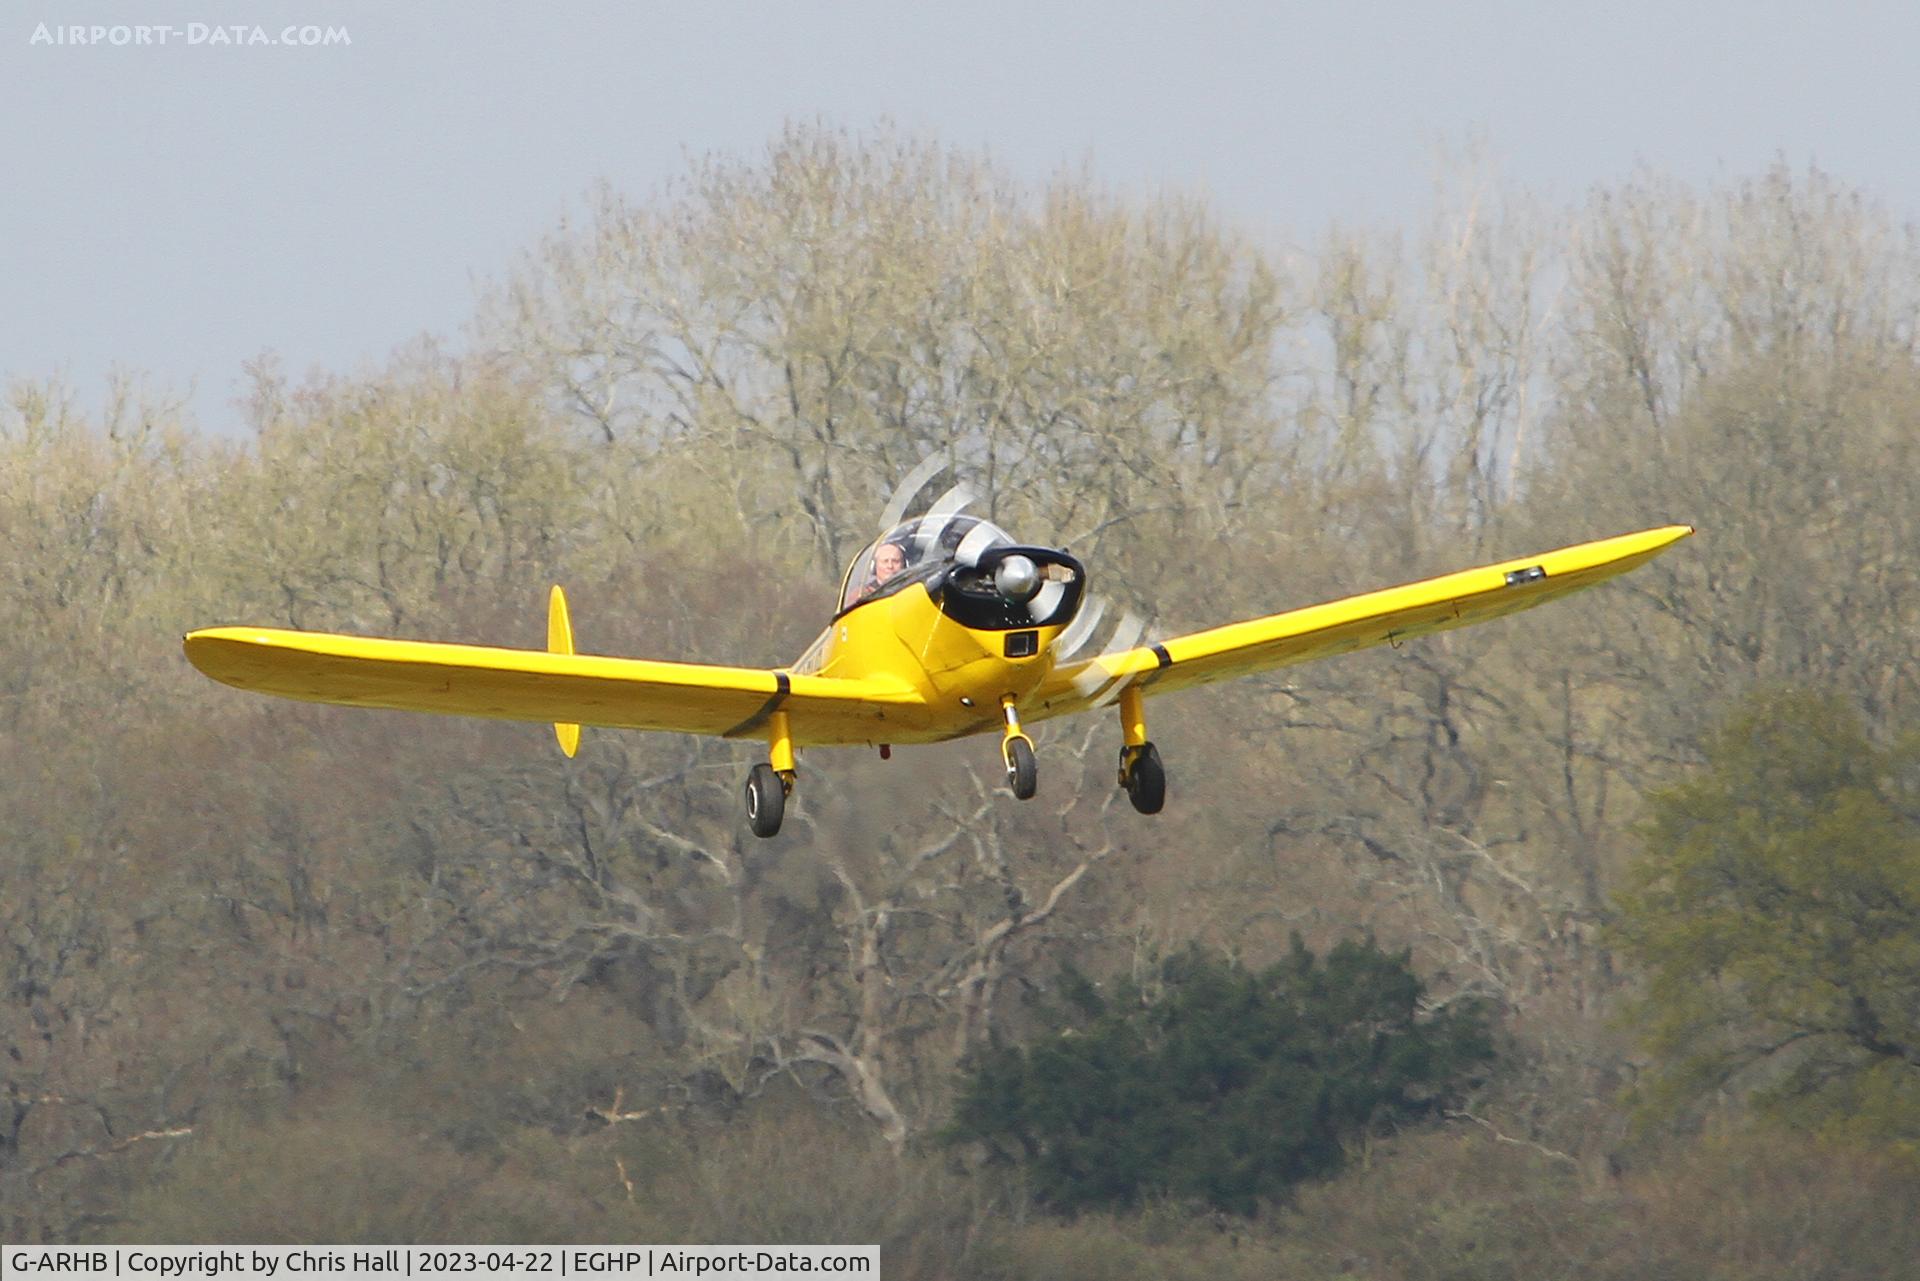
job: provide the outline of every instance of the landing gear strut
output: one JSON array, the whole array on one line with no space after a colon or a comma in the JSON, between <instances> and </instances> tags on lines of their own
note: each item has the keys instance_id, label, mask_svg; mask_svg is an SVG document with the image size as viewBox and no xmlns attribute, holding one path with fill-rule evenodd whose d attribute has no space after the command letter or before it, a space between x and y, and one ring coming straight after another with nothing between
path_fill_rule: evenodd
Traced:
<instances>
[{"instance_id":1,"label":"landing gear strut","mask_svg":"<svg viewBox=\"0 0 1920 1281\"><path fill-rule=\"evenodd\" d=\"M1030 799L1037 793L1037 763L1032 742L1022 731L1012 696L1007 696L1001 701L1006 724L1002 746L1009 785L1017 799Z\"/></svg>"},{"instance_id":2,"label":"landing gear strut","mask_svg":"<svg viewBox=\"0 0 1920 1281\"><path fill-rule=\"evenodd\" d=\"M774 711L769 721L770 763L757 764L749 774L745 789L745 799L750 828L757 837L770 838L779 832L783 819L786 799L793 791L797 778L797 773L788 717L784 711Z\"/></svg>"},{"instance_id":3,"label":"landing gear strut","mask_svg":"<svg viewBox=\"0 0 1920 1281\"><path fill-rule=\"evenodd\" d=\"M1146 737L1142 694L1137 686L1129 686L1122 691L1119 703L1123 733L1119 765L1119 784L1126 792L1133 807L1142 814L1151 815L1160 812L1165 802L1166 776L1157 749Z\"/></svg>"}]
</instances>

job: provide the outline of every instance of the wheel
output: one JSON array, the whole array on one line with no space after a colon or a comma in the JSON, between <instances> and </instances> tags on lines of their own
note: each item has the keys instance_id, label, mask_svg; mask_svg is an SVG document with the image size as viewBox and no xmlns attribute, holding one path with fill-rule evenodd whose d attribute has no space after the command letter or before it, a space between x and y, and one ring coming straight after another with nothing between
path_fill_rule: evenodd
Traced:
<instances>
[{"instance_id":1,"label":"wheel","mask_svg":"<svg viewBox=\"0 0 1920 1281\"><path fill-rule=\"evenodd\" d=\"M1142 745L1134 755L1124 785L1133 806L1140 813L1148 815L1159 813L1165 802L1166 777L1157 749L1151 742Z\"/></svg>"},{"instance_id":2,"label":"wheel","mask_svg":"<svg viewBox=\"0 0 1920 1281\"><path fill-rule=\"evenodd\" d=\"M786 792L782 779L769 763L755 766L749 775L745 788L746 806L751 829L756 836L766 838L774 836L781 829Z\"/></svg>"},{"instance_id":3,"label":"wheel","mask_svg":"<svg viewBox=\"0 0 1920 1281\"><path fill-rule=\"evenodd\" d=\"M1013 738L1008 742L1006 751L1008 783L1017 799L1031 799L1037 792L1037 763L1031 744L1025 738Z\"/></svg>"}]
</instances>

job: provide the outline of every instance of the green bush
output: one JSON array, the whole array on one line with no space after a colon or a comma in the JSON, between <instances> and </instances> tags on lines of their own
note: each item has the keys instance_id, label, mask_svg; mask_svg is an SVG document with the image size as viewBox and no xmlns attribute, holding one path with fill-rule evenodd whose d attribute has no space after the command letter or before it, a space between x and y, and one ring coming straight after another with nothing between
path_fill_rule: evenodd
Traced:
<instances>
[{"instance_id":1,"label":"green bush","mask_svg":"<svg viewBox=\"0 0 1920 1281\"><path fill-rule=\"evenodd\" d=\"M1630 869L1613 936L1649 976L1637 1019L1657 1063L1640 1093L1649 1119L1725 1092L1749 1096L1762 1110L1797 1125L1840 1137L1920 1147L1920 800L1920 737L1878 747L1861 715L1841 698L1790 688L1759 691L1743 704L1710 743L1706 765L1695 776L1652 797L1644 853Z\"/></svg>"},{"instance_id":2,"label":"green bush","mask_svg":"<svg viewBox=\"0 0 1920 1281\"><path fill-rule=\"evenodd\" d=\"M1165 964L1154 989L1122 982L1110 998L1078 974L1067 976L1066 1005L1052 1029L1028 1045L999 1048L979 1058L965 1074L955 1118L944 1134L948 1142L984 1141L997 1157L1028 1164L1039 1201L1060 1211L1133 1204L1160 1194L1246 1215L1299 1182L1338 1170L1348 1139L1428 1113L1492 1053L1481 1010L1464 1007L1421 1018L1422 987L1404 955L1389 955L1368 943L1342 942L1321 962L1296 938L1288 959L1258 974L1196 948Z\"/></svg>"}]
</instances>

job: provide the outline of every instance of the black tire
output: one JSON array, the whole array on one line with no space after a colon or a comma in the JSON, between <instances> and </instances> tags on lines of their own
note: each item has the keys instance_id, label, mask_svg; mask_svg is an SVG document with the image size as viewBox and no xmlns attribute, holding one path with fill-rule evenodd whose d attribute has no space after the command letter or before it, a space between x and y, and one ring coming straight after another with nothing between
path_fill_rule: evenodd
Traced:
<instances>
[{"instance_id":1,"label":"black tire","mask_svg":"<svg viewBox=\"0 0 1920 1281\"><path fill-rule=\"evenodd\" d=\"M786 792L783 782L771 765L763 763L755 766L750 774L745 787L746 807L751 829L757 837L768 838L776 835L782 825Z\"/></svg>"},{"instance_id":2,"label":"black tire","mask_svg":"<svg viewBox=\"0 0 1920 1281\"><path fill-rule=\"evenodd\" d=\"M1008 782L1016 798L1024 800L1033 798L1037 791L1037 762L1031 745L1024 738L1013 738L1007 745Z\"/></svg>"},{"instance_id":3,"label":"black tire","mask_svg":"<svg viewBox=\"0 0 1920 1281\"><path fill-rule=\"evenodd\" d=\"M1125 788L1133 807L1142 814L1151 815L1160 812L1165 803L1166 783L1165 772L1156 747L1150 742L1143 745L1135 757L1128 773Z\"/></svg>"}]
</instances>

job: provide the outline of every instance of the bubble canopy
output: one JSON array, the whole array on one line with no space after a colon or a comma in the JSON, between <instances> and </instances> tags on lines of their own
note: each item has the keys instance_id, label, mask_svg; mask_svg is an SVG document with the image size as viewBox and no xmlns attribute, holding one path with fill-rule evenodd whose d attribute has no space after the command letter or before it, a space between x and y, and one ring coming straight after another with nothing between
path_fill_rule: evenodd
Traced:
<instances>
[{"instance_id":1,"label":"bubble canopy","mask_svg":"<svg viewBox=\"0 0 1920 1281\"><path fill-rule=\"evenodd\" d=\"M840 605L842 613L921 585L944 613L969 627L986 630L1065 625L1077 611L1084 588L1084 570L1076 559L1061 551L1021 544L995 525L977 517L950 514L921 516L896 525L855 556L843 583ZM1031 564L1020 567L1021 556Z\"/></svg>"}]
</instances>

